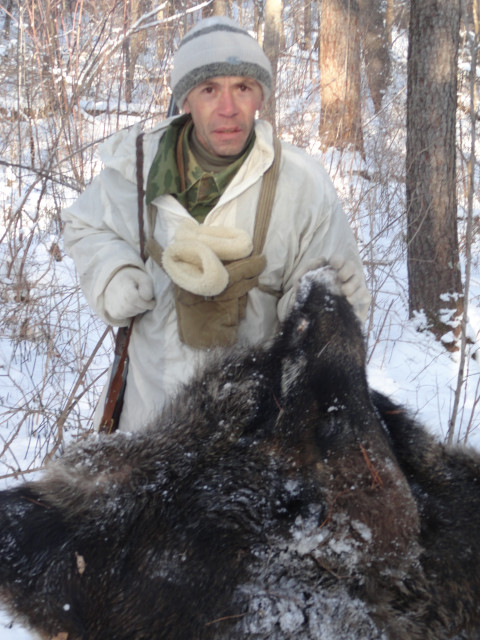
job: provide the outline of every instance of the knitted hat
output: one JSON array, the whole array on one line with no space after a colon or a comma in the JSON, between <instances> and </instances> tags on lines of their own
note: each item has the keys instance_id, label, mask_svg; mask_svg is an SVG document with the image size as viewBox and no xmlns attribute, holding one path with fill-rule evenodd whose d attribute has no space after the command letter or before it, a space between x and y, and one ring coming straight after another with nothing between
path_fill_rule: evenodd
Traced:
<instances>
[{"instance_id":1,"label":"knitted hat","mask_svg":"<svg viewBox=\"0 0 480 640\"><path fill-rule=\"evenodd\" d=\"M270 62L257 41L244 29L228 17L214 16L200 21L184 36L174 57L174 66L171 76L171 86L176 103L181 109L189 92L197 85L213 77L222 76L240 76L253 78L261 84L265 102L270 95L272 82L272 71Z\"/></svg>"}]
</instances>

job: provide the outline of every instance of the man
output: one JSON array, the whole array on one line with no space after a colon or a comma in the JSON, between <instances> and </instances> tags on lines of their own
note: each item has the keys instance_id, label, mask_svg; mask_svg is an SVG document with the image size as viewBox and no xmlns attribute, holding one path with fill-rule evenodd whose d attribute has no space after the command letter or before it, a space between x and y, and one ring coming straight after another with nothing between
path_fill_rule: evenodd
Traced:
<instances>
[{"instance_id":1,"label":"man","mask_svg":"<svg viewBox=\"0 0 480 640\"><path fill-rule=\"evenodd\" d=\"M104 169L73 205L64 211L65 246L75 262L88 303L107 323L123 327L136 317L129 346L129 369L120 429L132 431L144 428L155 413L163 408L180 383L186 382L208 351L195 341L204 306L196 316L189 316L190 302L181 303L186 290L203 302L221 294L232 280L232 264L248 265L244 280L255 284L241 305L234 340L241 343L258 343L270 337L294 301L297 281L305 272L327 261L338 269L346 295L360 319L364 321L370 300L355 240L328 176L322 167L301 150L282 142L279 175L260 263L249 272L257 208L264 176L275 158L271 125L254 117L270 95L272 79L271 66L259 44L244 29L228 18L213 17L199 22L183 39L175 56L171 80L173 95L184 115L168 120L143 135L143 178L150 215L146 231L151 250L145 264L140 256L137 193L136 146L138 127L115 135L100 148ZM203 322L215 339L215 321Z\"/></svg>"}]
</instances>

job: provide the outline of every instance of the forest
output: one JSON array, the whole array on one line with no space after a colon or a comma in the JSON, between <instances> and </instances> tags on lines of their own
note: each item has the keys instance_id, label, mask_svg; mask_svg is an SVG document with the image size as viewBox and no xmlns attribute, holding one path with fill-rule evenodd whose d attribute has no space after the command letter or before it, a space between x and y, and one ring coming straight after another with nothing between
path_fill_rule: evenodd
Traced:
<instances>
[{"instance_id":1,"label":"forest","mask_svg":"<svg viewBox=\"0 0 480 640\"><path fill-rule=\"evenodd\" d=\"M91 419L112 358L113 329L104 325L88 307L80 289L73 263L63 249L60 211L80 194L101 167L96 151L99 144L117 130L140 123L146 130L166 118L170 103L169 79L173 54L184 33L200 18L213 14L230 15L257 37L272 61L276 88L261 116L271 122L279 137L300 147L322 162L331 176L356 235L373 300L365 329L372 381L399 395L447 441L474 441L480 422L478 403L480 398L476 345L480 328L479 204L477 142L480 37L478 0L288 0L166 0L159 4L153 0L9 0L1 5L0 26L0 199L0 477L5 481L35 472L69 443L91 432Z\"/></svg>"}]
</instances>

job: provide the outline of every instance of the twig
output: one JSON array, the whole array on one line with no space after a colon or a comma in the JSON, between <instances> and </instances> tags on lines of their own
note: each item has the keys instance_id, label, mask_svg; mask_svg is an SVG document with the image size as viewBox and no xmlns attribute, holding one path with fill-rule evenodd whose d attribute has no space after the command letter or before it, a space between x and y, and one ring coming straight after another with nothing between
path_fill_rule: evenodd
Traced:
<instances>
[{"instance_id":1,"label":"twig","mask_svg":"<svg viewBox=\"0 0 480 640\"><path fill-rule=\"evenodd\" d=\"M44 464L48 463L53 457L59 448L63 439L63 431L66 420L71 410L75 403L75 396L79 387L81 384L87 371L91 364L95 356L107 335L111 330L111 326L108 326L98 341L83 368L80 372L73 388L68 397L65 407L62 411L56 422L57 430L57 434L55 440L55 444L45 457Z\"/></svg>"}]
</instances>

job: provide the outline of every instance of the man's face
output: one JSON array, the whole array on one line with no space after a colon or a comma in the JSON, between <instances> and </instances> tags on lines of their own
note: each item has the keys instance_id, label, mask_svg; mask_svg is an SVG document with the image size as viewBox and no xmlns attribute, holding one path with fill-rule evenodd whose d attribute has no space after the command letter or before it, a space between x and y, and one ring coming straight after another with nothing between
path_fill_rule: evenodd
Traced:
<instances>
[{"instance_id":1,"label":"man's face","mask_svg":"<svg viewBox=\"0 0 480 640\"><path fill-rule=\"evenodd\" d=\"M223 76L212 78L198 85L188 94L183 106L184 111L191 114L198 140L207 150L219 156L229 156L238 154L243 150L252 129L256 112L262 107L263 99L262 89L259 83L252 78L244 77Z\"/></svg>"}]
</instances>

